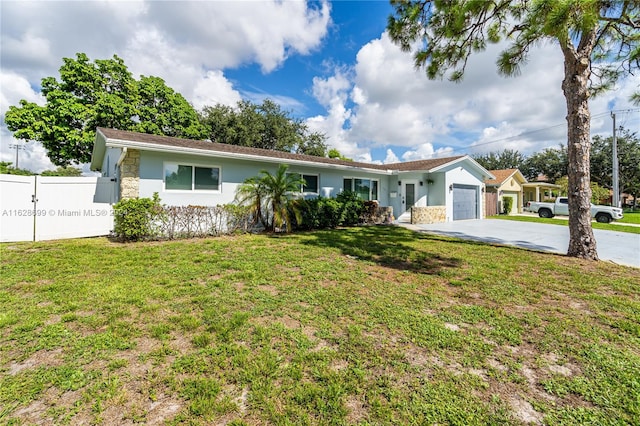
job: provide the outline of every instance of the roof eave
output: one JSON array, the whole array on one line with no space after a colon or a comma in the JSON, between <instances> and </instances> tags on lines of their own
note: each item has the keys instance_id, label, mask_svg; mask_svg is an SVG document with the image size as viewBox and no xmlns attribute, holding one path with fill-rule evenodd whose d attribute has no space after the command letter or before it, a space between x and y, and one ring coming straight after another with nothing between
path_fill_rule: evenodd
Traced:
<instances>
[{"instance_id":1,"label":"roof eave","mask_svg":"<svg viewBox=\"0 0 640 426\"><path fill-rule=\"evenodd\" d=\"M386 175L392 174L391 170L372 168L368 168L357 165L352 166L340 164L334 164L292 159L284 158L261 156L257 155L227 152L186 147L172 146L126 140L121 139L109 138L106 142L106 146L117 148L131 148L155 152L178 153L220 158L241 159L253 161L280 164L285 163L291 165L300 165L345 170L357 170Z\"/></svg>"},{"instance_id":2,"label":"roof eave","mask_svg":"<svg viewBox=\"0 0 640 426\"><path fill-rule=\"evenodd\" d=\"M433 173L461 162L467 161L484 177L483 181L489 179L496 179L496 177L483 167L476 161L471 157L467 155L455 159L447 163L440 165L429 170L429 172Z\"/></svg>"}]
</instances>

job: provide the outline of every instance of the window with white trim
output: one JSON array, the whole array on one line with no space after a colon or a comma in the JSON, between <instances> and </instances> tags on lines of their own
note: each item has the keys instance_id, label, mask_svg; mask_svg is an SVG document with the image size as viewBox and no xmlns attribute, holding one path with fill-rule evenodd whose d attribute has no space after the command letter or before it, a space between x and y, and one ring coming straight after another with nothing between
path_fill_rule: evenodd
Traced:
<instances>
[{"instance_id":1,"label":"window with white trim","mask_svg":"<svg viewBox=\"0 0 640 426\"><path fill-rule=\"evenodd\" d=\"M164 176L165 190L192 191L220 191L220 168L216 167L170 163L164 163Z\"/></svg>"},{"instance_id":2,"label":"window with white trim","mask_svg":"<svg viewBox=\"0 0 640 426\"><path fill-rule=\"evenodd\" d=\"M344 190L356 192L361 200L367 201L378 200L378 195L379 181L373 179L351 178L343 178L343 186Z\"/></svg>"},{"instance_id":3,"label":"window with white trim","mask_svg":"<svg viewBox=\"0 0 640 426\"><path fill-rule=\"evenodd\" d=\"M298 192L303 193L312 193L317 194L319 191L319 175L304 174L296 173L291 174L304 181L304 183L300 185L300 188Z\"/></svg>"}]
</instances>

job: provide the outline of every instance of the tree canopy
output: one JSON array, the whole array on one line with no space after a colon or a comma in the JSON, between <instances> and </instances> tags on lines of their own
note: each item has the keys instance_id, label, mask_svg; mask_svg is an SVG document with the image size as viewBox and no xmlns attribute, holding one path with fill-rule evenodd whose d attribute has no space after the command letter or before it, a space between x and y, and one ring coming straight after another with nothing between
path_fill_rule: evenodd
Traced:
<instances>
[{"instance_id":1,"label":"tree canopy","mask_svg":"<svg viewBox=\"0 0 640 426\"><path fill-rule=\"evenodd\" d=\"M596 241L591 227L590 204L591 193L589 162L590 140L590 114L588 101L591 96L612 88L618 79L640 68L640 2L633 0L498 0L494 1L442 0L390 0L395 12L388 20L388 29L391 39L406 51L414 51L415 66L424 68L429 79L446 77L453 81L461 81L470 55L485 50L488 44L504 42L506 46L497 59L498 73L507 76L517 76L536 45L550 41L559 47L563 55L565 73L562 88L567 106L567 128L569 222L570 234L568 255L597 260Z\"/></svg>"},{"instance_id":2,"label":"tree canopy","mask_svg":"<svg viewBox=\"0 0 640 426\"><path fill-rule=\"evenodd\" d=\"M68 166L59 166L54 170L46 170L41 173L41 176L58 176L73 177L77 177L82 176L82 170L76 167Z\"/></svg>"},{"instance_id":3,"label":"tree canopy","mask_svg":"<svg viewBox=\"0 0 640 426\"><path fill-rule=\"evenodd\" d=\"M96 127L106 127L188 138L204 138L204 129L199 122L197 113L184 97L167 86L161 78L141 76L137 81L131 74L122 59L115 55L110 59L91 61L85 53L78 53L75 58L63 58L63 64L59 70L60 78L48 77L42 79L42 93L46 100L44 107L21 99L19 106L10 106L5 117L6 124L18 139L40 141L46 149L49 159L56 165L64 166L73 163L81 163L90 161Z\"/></svg>"},{"instance_id":4,"label":"tree canopy","mask_svg":"<svg viewBox=\"0 0 640 426\"><path fill-rule=\"evenodd\" d=\"M492 152L485 154L478 154L471 156L487 170L498 170L518 168L522 170L522 166L525 160L525 156L516 150L506 149L500 152Z\"/></svg>"},{"instance_id":5,"label":"tree canopy","mask_svg":"<svg viewBox=\"0 0 640 426\"><path fill-rule=\"evenodd\" d=\"M545 176L549 181L553 182L562 177L568 176L568 154L565 145L561 145L557 148L547 148L526 158L523 165L523 170L521 170L527 179L532 180L541 175Z\"/></svg>"},{"instance_id":6,"label":"tree canopy","mask_svg":"<svg viewBox=\"0 0 640 426\"><path fill-rule=\"evenodd\" d=\"M201 122L206 127L207 137L213 141L221 143L305 154L319 156L326 156L327 148L324 134L309 131L306 125L302 120L294 118L273 101L267 99L260 105L245 100L238 102L235 108L224 105L206 106L201 113Z\"/></svg>"},{"instance_id":7,"label":"tree canopy","mask_svg":"<svg viewBox=\"0 0 640 426\"><path fill-rule=\"evenodd\" d=\"M13 167L12 162L0 162L0 174L9 174L16 175L31 176L36 174L31 171L26 169L18 168Z\"/></svg>"},{"instance_id":8,"label":"tree canopy","mask_svg":"<svg viewBox=\"0 0 640 426\"><path fill-rule=\"evenodd\" d=\"M506 149L502 151L491 152L486 154L478 154L472 157L487 170L496 170L517 168L527 180L536 180L540 175L544 175L549 181L554 181L564 176L567 176L567 149L562 145L558 148L546 148L543 150L527 156L515 150Z\"/></svg>"},{"instance_id":9,"label":"tree canopy","mask_svg":"<svg viewBox=\"0 0 640 426\"><path fill-rule=\"evenodd\" d=\"M621 127L620 126L617 138L617 145L619 169L619 189L621 193L626 193L634 195L635 200L640 194L640 139L637 134ZM591 175L593 181L606 188L612 188L612 175L613 169L612 156L613 136L605 137L598 135L592 139L591 158Z\"/></svg>"},{"instance_id":10,"label":"tree canopy","mask_svg":"<svg viewBox=\"0 0 640 426\"><path fill-rule=\"evenodd\" d=\"M559 182L568 189L568 158L567 149L563 144L557 148L546 148L539 152L526 156L516 151L507 149L491 153L474 155L474 159L484 167L490 170L513 168L518 168L529 181L534 180L540 175L545 175L550 182ZM619 171L620 192L633 195L635 200L640 194L640 137L635 133L621 126L618 130L617 140ZM597 201L603 199L601 187L607 190L612 189L613 173L612 154L613 136L604 137L598 134L592 138L590 150L590 163L591 189L600 191L591 198ZM568 194L566 188L563 193Z\"/></svg>"}]
</instances>

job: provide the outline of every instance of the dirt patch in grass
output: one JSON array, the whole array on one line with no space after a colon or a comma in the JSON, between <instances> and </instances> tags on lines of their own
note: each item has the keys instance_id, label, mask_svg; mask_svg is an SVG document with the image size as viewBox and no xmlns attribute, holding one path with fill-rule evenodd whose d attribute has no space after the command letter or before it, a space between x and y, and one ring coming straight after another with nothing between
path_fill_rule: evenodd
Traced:
<instances>
[{"instance_id":1,"label":"dirt patch in grass","mask_svg":"<svg viewBox=\"0 0 640 426\"><path fill-rule=\"evenodd\" d=\"M508 398L509 404L515 417L516 418L524 423L529 424L540 425L542 424L543 414L535 410L531 404L520 396L516 395Z\"/></svg>"},{"instance_id":2,"label":"dirt patch in grass","mask_svg":"<svg viewBox=\"0 0 640 426\"><path fill-rule=\"evenodd\" d=\"M13 376L25 370L43 367L52 367L61 365L64 363L63 356L63 351L60 347L52 350L40 350L31 355L29 358L21 362L12 362L8 364L8 374Z\"/></svg>"},{"instance_id":3,"label":"dirt patch in grass","mask_svg":"<svg viewBox=\"0 0 640 426\"><path fill-rule=\"evenodd\" d=\"M346 399L345 406L347 411L346 422L348 424L358 424L363 421L367 420L368 413L365 404L358 398L354 396L350 396Z\"/></svg>"},{"instance_id":4,"label":"dirt patch in grass","mask_svg":"<svg viewBox=\"0 0 640 426\"><path fill-rule=\"evenodd\" d=\"M259 290L264 292L272 296L276 296L279 294L279 290L276 286L272 285L258 285L257 287Z\"/></svg>"}]
</instances>

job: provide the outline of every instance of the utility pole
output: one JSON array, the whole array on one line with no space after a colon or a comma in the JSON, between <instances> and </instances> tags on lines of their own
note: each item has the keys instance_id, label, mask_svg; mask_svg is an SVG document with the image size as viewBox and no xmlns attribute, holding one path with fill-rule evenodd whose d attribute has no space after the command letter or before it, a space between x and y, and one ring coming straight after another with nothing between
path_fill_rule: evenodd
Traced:
<instances>
[{"instance_id":1,"label":"utility pole","mask_svg":"<svg viewBox=\"0 0 640 426\"><path fill-rule=\"evenodd\" d=\"M612 151L612 193L612 205L615 207L620 207L619 179L619 169L617 147L616 124L616 116L614 112L610 112L613 120L613 128Z\"/></svg>"},{"instance_id":2,"label":"utility pole","mask_svg":"<svg viewBox=\"0 0 640 426\"><path fill-rule=\"evenodd\" d=\"M15 169L18 169L19 167L19 150L23 149L24 148L22 145L18 144L9 144L9 148L11 149L15 148L16 152L16 158L15 165Z\"/></svg>"}]
</instances>

